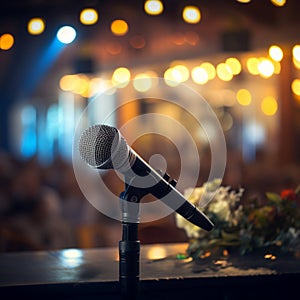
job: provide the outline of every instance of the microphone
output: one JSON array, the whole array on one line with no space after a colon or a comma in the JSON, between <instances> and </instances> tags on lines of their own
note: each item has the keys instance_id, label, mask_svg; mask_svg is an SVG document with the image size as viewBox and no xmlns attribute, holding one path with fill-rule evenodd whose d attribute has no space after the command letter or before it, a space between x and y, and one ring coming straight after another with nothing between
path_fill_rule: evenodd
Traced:
<instances>
[{"instance_id":1,"label":"microphone","mask_svg":"<svg viewBox=\"0 0 300 300\"><path fill-rule=\"evenodd\" d=\"M114 169L125 176L125 182L135 179L132 183L139 188L146 189L154 196L159 199L168 206L193 224L208 231L212 229L214 225L207 216L203 213L193 204L186 200L184 196L174 187L175 181L173 180L169 182L170 177L166 174L163 175L154 169L145 161L129 146L117 128L102 124L100 125L94 125L85 130L82 134L79 141L79 150L81 158L89 165L94 168L101 169Z\"/></svg>"}]
</instances>

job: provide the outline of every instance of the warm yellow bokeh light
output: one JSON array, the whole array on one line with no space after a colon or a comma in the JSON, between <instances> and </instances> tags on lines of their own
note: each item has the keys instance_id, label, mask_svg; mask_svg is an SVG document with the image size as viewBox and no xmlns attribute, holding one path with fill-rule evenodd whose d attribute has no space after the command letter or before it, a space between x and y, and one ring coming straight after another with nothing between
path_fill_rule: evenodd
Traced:
<instances>
[{"instance_id":1,"label":"warm yellow bokeh light","mask_svg":"<svg viewBox=\"0 0 300 300\"><path fill-rule=\"evenodd\" d=\"M178 82L184 82L188 80L189 78L189 69L184 65L179 64L181 65L175 65L172 70L173 76Z\"/></svg>"},{"instance_id":2,"label":"warm yellow bokeh light","mask_svg":"<svg viewBox=\"0 0 300 300\"><path fill-rule=\"evenodd\" d=\"M86 8L82 10L80 14L80 22L85 25L91 25L95 24L98 20L98 12L93 8Z\"/></svg>"},{"instance_id":3,"label":"warm yellow bokeh light","mask_svg":"<svg viewBox=\"0 0 300 300\"><path fill-rule=\"evenodd\" d=\"M119 20L114 20L111 25L111 30L114 35L121 36L125 35L128 31L128 25L125 20L117 19Z\"/></svg>"},{"instance_id":4,"label":"warm yellow bokeh light","mask_svg":"<svg viewBox=\"0 0 300 300\"><path fill-rule=\"evenodd\" d=\"M206 71L208 76L208 80L210 80L214 79L216 75L216 71L214 66L210 63L209 62L205 62L200 65L201 69L202 68Z\"/></svg>"},{"instance_id":5,"label":"warm yellow bokeh light","mask_svg":"<svg viewBox=\"0 0 300 300\"><path fill-rule=\"evenodd\" d=\"M64 75L60 80L59 84L60 88L64 91L72 91L74 88L76 83L75 79L75 75Z\"/></svg>"},{"instance_id":6,"label":"warm yellow bokeh light","mask_svg":"<svg viewBox=\"0 0 300 300\"><path fill-rule=\"evenodd\" d=\"M274 61L273 60L274 70L274 74L280 74L281 70L281 66L280 62Z\"/></svg>"},{"instance_id":7,"label":"warm yellow bokeh light","mask_svg":"<svg viewBox=\"0 0 300 300\"><path fill-rule=\"evenodd\" d=\"M250 0L235 0L238 2L243 3L248 3L252 1Z\"/></svg>"},{"instance_id":8,"label":"warm yellow bokeh light","mask_svg":"<svg viewBox=\"0 0 300 300\"><path fill-rule=\"evenodd\" d=\"M200 84L204 84L208 82L209 78L207 71L204 68L200 66L197 67L193 68L191 74L192 79L195 83Z\"/></svg>"},{"instance_id":9,"label":"warm yellow bokeh light","mask_svg":"<svg viewBox=\"0 0 300 300\"><path fill-rule=\"evenodd\" d=\"M176 76L177 75L176 72L173 72L173 68L168 68L164 73L164 80L166 84L172 87L176 86L180 83L174 76L174 75Z\"/></svg>"},{"instance_id":10,"label":"warm yellow bokeh light","mask_svg":"<svg viewBox=\"0 0 300 300\"><path fill-rule=\"evenodd\" d=\"M291 87L292 91L295 95L300 96L300 79L296 79L292 81Z\"/></svg>"},{"instance_id":11,"label":"warm yellow bokeh light","mask_svg":"<svg viewBox=\"0 0 300 300\"><path fill-rule=\"evenodd\" d=\"M167 253L165 248L160 246L151 246L148 250L146 255L149 260L159 260L163 259L167 257Z\"/></svg>"},{"instance_id":12,"label":"warm yellow bokeh light","mask_svg":"<svg viewBox=\"0 0 300 300\"><path fill-rule=\"evenodd\" d=\"M254 75L258 75L259 73L258 67L259 61L259 59L255 57L249 57L251 58L247 59L247 68L250 74Z\"/></svg>"},{"instance_id":13,"label":"warm yellow bokeh light","mask_svg":"<svg viewBox=\"0 0 300 300\"><path fill-rule=\"evenodd\" d=\"M269 56L275 61L280 62L283 58L283 53L282 49L278 46L277 45L273 45L269 47Z\"/></svg>"},{"instance_id":14,"label":"warm yellow bokeh light","mask_svg":"<svg viewBox=\"0 0 300 300\"><path fill-rule=\"evenodd\" d=\"M229 81L233 78L233 74L230 68L227 64L223 63L221 63L217 65L216 71L218 78L224 81Z\"/></svg>"},{"instance_id":15,"label":"warm yellow bokeh light","mask_svg":"<svg viewBox=\"0 0 300 300\"><path fill-rule=\"evenodd\" d=\"M130 71L126 68L124 67L120 67L115 70L112 76L112 82L116 87L121 88L127 86L130 80L131 75Z\"/></svg>"},{"instance_id":16,"label":"warm yellow bokeh light","mask_svg":"<svg viewBox=\"0 0 300 300\"><path fill-rule=\"evenodd\" d=\"M295 67L295 68L300 69L300 61L296 60L293 56L293 63Z\"/></svg>"},{"instance_id":17,"label":"warm yellow bokeh light","mask_svg":"<svg viewBox=\"0 0 300 300\"><path fill-rule=\"evenodd\" d=\"M182 17L184 21L191 24L195 24L199 22L201 18L201 14L199 8L195 6L186 6L183 10Z\"/></svg>"},{"instance_id":18,"label":"warm yellow bokeh light","mask_svg":"<svg viewBox=\"0 0 300 300\"><path fill-rule=\"evenodd\" d=\"M116 89L112 84L111 80L104 79L99 77L95 77L90 80L90 89L91 95L94 95L99 93L103 94L104 93L108 95L111 95L115 93L116 91Z\"/></svg>"},{"instance_id":19,"label":"warm yellow bokeh light","mask_svg":"<svg viewBox=\"0 0 300 300\"><path fill-rule=\"evenodd\" d=\"M250 92L246 89L240 89L237 93L237 95L236 95L238 103L244 106L246 106L250 105L251 101L252 101L252 97Z\"/></svg>"},{"instance_id":20,"label":"warm yellow bokeh light","mask_svg":"<svg viewBox=\"0 0 300 300\"><path fill-rule=\"evenodd\" d=\"M300 61L300 45L295 45L292 50L293 56L294 59L298 61Z\"/></svg>"},{"instance_id":21,"label":"warm yellow bokeh light","mask_svg":"<svg viewBox=\"0 0 300 300\"><path fill-rule=\"evenodd\" d=\"M88 97L89 95L89 90L90 86L89 79L86 75L80 74L74 76L75 81L75 85L72 91L75 93L85 97Z\"/></svg>"},{"instance_id":22,"label":"warm yellow bokeh light","mask_svg":"<svg viewBox=\"0 0 300 300\"><path fill-rule=\"evenodd\" d=\"M81 74L74 74L72 75L66 75L61 78L59 84L60 88L64 91L69 91L82 96L87 97L91 96L90 93L90 82L89 78L85 75Z\"/></svg>"},{"instance_id":23,"label":"warm yellow bokeh light","mask_svg":"<svg viewBox=\"0 0 300 300\"><path fill-rule=\"evenodd\" d=\"M268 96L264 98L261 103L261 109L264 114L270 116L275 115L278 109L278 105L276 100L275 98L271 96Z\"/></svg>"},{"instance_id":24,"label":"warm yellow bokeh light","mask_svg":"<svg viewBox=\"0 0 300 300\"><path fill-rule=\"evenodd\" d=\"M27 28L28 32L33 35L38 35L45 31L45 23L43 19L39 18L32 18L28 23Z\"/></svg>"},{"instance_id":25,"label":"warm yellow bokeh light","mask_svg":"<svg viewBox=\"0 0 300 300\"><path fill-rule=\"evenodd\" d=\"M258 64L258 69L259 73L262 77L267 78L271 77L274 73L275 69L273 63L268 59L264 58L263 60L262 58Z\"/></svg>"},{"instance_id":26,"label":"warm yellow bokeh light","mask_svg":"<svg viewBox=\"0 0 300 300\"><path fill-rule=\"evenodd\" d=\"M144 5L144 9L147 14L152 15L158 15L162 13L163 11L163 3L161 1L157 0L147 0Z\"/></svg>"},{"instance_id":27,"label":"warm yellow bokeh light","mask_svg":"<svg viewBox=\"0 0 300 300\"><path fill-rule=\"evenodd\" d=\"M11 49L14 44L14 37L13 35L9 33L6 33L1 36L0 37L0 49L3 50L7 50Z\"/></svg>"},{"instance_id":28,"label":"warm yellow bokeh light","mask_svg":"<svg viewBox=\"0 0 300 300\"><path fill-rule=\"evenodd\" d=\"M286 0L269 0L276 6L281 7L285 5L286 4Z\"/></svg>"},{"instance_id":29,"label":"warm yellow bokeh light","mask_svg":"<svg viewBox=\"0 0 300 300\"><path fill-rule=\"evenodd\" d=\"M237 58L231 57L227 59L226 58L225 64L226 62L226 66L227 64L231 70L233 75L237 75L241 72L242 66L241 68L241 64Z\"/></svg>"},{"instance_id":30,"label":"warm yellow bokeh light","mask_svg":"<svg viewBox=\"0 0 300 300\"><path fill-rule=\"evenodd\" d=\"M142 73L135 76L133 81L133 85L136 91L141 92L145 92L149 90L152 86L152 78L150 77L145 73Z\"/></svg>"}]
</instances>

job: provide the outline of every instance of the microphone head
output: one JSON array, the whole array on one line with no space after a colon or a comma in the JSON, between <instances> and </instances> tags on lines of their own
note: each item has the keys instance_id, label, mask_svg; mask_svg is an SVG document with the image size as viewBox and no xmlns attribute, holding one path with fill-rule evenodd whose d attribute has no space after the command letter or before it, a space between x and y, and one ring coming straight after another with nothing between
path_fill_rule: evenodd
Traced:
<instances>
[{"instance_id":1,"label":"microphone head","mask_svg":"<svg viewBox=\"0 0 300 300\"><path fill-rule=\"evenodd\" d=\"M125 140L121 135L119 131L114 127L106 125L93 125L84 131L81 136L79 142L79 150L81 158L88 164L93 167L100 169L120 169L128 159L129 153L129 148Z\"/></svg>"}]
</instances>

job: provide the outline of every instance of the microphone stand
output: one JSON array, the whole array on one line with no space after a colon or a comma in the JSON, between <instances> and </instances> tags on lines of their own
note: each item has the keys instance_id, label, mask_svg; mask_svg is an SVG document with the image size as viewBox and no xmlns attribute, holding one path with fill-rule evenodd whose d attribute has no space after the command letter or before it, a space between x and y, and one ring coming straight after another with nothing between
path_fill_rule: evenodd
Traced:
<instances>
[{"instance_id":1,"label":"microphone stand","mask_svg":"<svg viewBox=\"0 0 300 300\"><path fill-rule=\"evenodd\" d=\"M138 226L140 217L139 212L139 204L142 197L149 193L144 189L135 187L133 183L135 177L131 179L129 184L125 184L125 190L120 195L120 203L122 214L122 239L119 243L119 279L122 297L125 300L134 300L138 299L139 295L140 269L140 242L138 239Z\"/></svg>"}]
</instances>

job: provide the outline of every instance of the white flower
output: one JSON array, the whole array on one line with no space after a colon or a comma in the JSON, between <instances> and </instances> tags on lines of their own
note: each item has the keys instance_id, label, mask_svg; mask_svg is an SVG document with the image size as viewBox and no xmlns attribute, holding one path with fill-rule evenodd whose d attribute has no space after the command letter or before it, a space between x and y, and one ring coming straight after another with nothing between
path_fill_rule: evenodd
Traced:
<instances>
[{"instance_id":1,"label":"white flower","mask_svg":"<svg viewBox=\"0 0 300 300\"><path fill-rule=\"evenodd\" d=\"M226 187L220 186L221 180L217 179L211 182L205 183L202 187L185 189L184 196L192 203L200 208L204 208L204 212L212 213L217 216L219 220L229 223L229 226L237 226L243 216L242 207L239 203L241 197L244 191L242 188L237 191L231 191L229 186ZM176 215L176 221L177 227L184 229L189 238L198 238L203 235L203 231L198 227L194 225L179 215Z\"/></svg>"},{"instance_id":2,"label":"white flower","mask_svg":"<svg viewBox=\"0 0 300 300\"><path fill-rule=\"evenodd\" d=\"M230 209L228 201L225 200L227 199L221 198L216 198L209 204L208 211L213 213L218 216L218 218L225 221L229 221L230 217Z\"/></svg>"}]
</instances>

